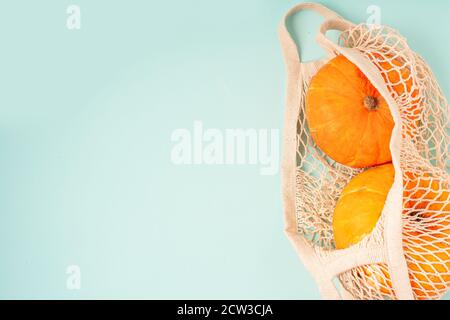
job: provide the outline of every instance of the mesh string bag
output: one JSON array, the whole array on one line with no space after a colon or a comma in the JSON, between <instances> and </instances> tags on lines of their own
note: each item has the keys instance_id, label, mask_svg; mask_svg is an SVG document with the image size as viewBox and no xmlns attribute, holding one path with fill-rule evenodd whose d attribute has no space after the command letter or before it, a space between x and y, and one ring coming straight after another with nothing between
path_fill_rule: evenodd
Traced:
<instances>
[{"instance_id":1,"label":"mesh string bag","mask_svg":"<svg viewBox=\"0 0 450 320\"><path fill-rule=\"evenodd\" d=\"M283 151L282 174L286 233L308 271L314 276L323 297L329 299L439 299L450 288L450 235L449 110L447 102L432 72L424 60L409 48L406 40L396 31L386 26L376 26L363 24L355 25L323 6L312 3L303 3L289 10L280 25L279 34L287 71L287 89ZM343 189L353 177L365 170L352 168L333 161L315 143L311 137L305 115L305 100L310 80L324 64L337 55L343 55L360 69L386 101L395 124L391 135L390 148L395 176L379 219L372 232L355 245L345 249L336 249L334 240L332 223L335 206ZM317 41L328 54L327 58L305 63L301 62L298 48L286 28L286 20L294 13L305 9L314 10L325 18L317 35ZM339 42L335 43L326 37L327 30L340 30Z\"/></svg>"}]
</instances>

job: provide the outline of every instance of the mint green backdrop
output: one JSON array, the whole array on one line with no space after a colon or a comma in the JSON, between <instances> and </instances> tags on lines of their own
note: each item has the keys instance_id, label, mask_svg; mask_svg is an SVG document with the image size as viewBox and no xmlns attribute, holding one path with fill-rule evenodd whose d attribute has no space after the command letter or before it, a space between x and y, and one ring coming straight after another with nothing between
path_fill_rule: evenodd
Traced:
<instances>
[{"instance_id":1,"label":"mint green backdrop","mask_svg":"<svg viewBox=\"0 0 450 320\"><path fill-rule=\"evenodd\" d=\"M178 128L192 128L194 119L211 128L282 128L285 74L276 32L278 23L284 12L298 1L277 0L111 1L7 0L0 4L0 298L234 298L319 299L318 291L283 234L280 176L260 176L256 166L175 166L170 162L171 132ZM354 22L366 22L368 5L378 5L381 10L381 23L393 26L409 39L409 44L428 61L446 94L450 95L449 45L448 41L450 2L445 0L423 1L369 1L321 1ZM301 14L291 23L304 48L303 59L315 59L323 54L312 40L320 20L311 14ZM69 31L66 27L66 8L70 3L81 7L81 30ZM81 269L81 290L67 290L66 267L77 264Z\"/></svg>"}]
</instances>

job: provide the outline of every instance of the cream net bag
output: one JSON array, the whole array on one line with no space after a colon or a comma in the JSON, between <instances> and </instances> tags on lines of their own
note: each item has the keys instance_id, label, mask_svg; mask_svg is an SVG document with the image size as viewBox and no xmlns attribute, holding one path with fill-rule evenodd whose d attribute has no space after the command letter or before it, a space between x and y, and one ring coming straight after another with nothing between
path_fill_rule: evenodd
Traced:
<instances>
[{"instance_id":1,"label":"cream net bag","mask_svg":"<svg viewBox=\"0 0 450 320\"><path fill-rule=\"evenodd\" d=\"M450 248L449 129L449 107L431 71L423 59L409 48L405 39L394 30L384 26L355 25L345 20L332 11L318 4L306 3L292 8L285 16L280 26L279 34L288 73L282 172L286 232L305 266L314 277L324 298L335 299L438 299L450 288ZM360 242L346 249L335 249L332 225L333 211L342 190L351 178L362 171L339 164L328 157L316 146L310 135L305 117L305 97L311 78L325 62L341 53L363 72L388 103L395 125L391 136L390 147L395 174L394 182L390 190L380 217L373 231ZM286 18L303 9L315 10L325 18L316 40L329 53L329 58L301 64L297 46L286 29ZM325 37L326 32L331 29L342 31L338 45ZM404 86L404 90L393 90L399 86ZM409 71L406 76L402 72L405 68Z\"/></svg>"}]
</instances>

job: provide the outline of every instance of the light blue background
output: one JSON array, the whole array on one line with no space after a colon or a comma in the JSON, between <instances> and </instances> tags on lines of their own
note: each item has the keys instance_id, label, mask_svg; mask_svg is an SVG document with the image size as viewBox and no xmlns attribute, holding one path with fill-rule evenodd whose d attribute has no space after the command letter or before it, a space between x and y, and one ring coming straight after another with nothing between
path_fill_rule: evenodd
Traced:
<instances>
[{"instance_id":1,"label":"light blue background","mask_svg":"<svg viewBox=\"0 0 450 320\"><path fill-rule=\"evenodd\" d=\"M200 120L209 128L282 128L285 74L276 32L280 18L296 1L268 0L121 1L91 0L58 1L54 0L29 1L9 0L0 4L0 298L195 298L314 299L319 297L315 284L304 269L283 233L280 176L260 176L256 166L175 166L170 162L171 132L178 128L192 128L193 120ZM321 1L354 22L366 22L368 5L380 5L382 23L393 26L409 39L409 44L428 61L447 96L450 92L449 62L450 46L448 39L450 2L445 0L423 1L341 1ZM315 59L323 54L312 41L319 21L311 15L299 15L293 24L305 48L304 59ZM82 288L78 292L66 289L66 267L71 264L80 265L82 274ZM69 32L66 27L66 8L71 3L81 7L82 30Z\"/></svg>"}]
</instances>

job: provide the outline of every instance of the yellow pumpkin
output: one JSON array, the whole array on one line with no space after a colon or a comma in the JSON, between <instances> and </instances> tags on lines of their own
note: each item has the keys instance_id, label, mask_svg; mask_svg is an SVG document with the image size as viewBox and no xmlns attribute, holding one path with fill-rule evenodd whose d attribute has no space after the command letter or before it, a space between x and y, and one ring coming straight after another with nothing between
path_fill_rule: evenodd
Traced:
<instances>
[{"instance_id":1,"label":"yellow pumpkin","mask_svg":"<svg viewBox=\"0 0 450 320\"><path fill-rule=\"evenodd\" d=\"M335 208L333 219L333 225L335 244L338 249L345 248L358 242L372 231L376 224L384 206L387 195L392 185L395 171L391 164L386 164L368 170L354 177L343 190Z\"/></svg>"}]
</instances>

